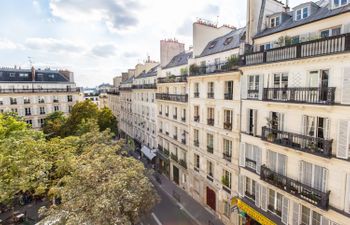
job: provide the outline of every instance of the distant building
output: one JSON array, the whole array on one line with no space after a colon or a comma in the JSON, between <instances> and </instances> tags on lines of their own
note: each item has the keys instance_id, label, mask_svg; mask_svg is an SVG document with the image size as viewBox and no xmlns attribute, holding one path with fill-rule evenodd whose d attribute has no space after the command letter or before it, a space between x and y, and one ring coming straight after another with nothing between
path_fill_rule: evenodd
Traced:
<instances>
[{"instance_id":1,"label":"distant building","mask_svg":"<svg viewBox=\"0 0 350 225\"><path fill-rule=\"evenodd\" d=\"M61 111L67 114L71 111L73 105L81 99L80 88L77 88L74 80L73 73L69 71L53 70L47 69L43 70L32 67L31 69L4 68L0 68L0 112L16 112L18 115L23 117L27 123L32 125L33 128L41 128L44 123L47 114L57 111Z\"/></svg>"}]
</instances>

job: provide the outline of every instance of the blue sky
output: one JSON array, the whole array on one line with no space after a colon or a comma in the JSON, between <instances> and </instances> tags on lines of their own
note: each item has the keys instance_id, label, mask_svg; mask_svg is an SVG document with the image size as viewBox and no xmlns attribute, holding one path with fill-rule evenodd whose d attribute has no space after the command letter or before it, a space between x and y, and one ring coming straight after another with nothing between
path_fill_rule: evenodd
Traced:
<instances>
[{"instance_id":1,"label":"blue sky","mask_svg":"<svg viewBox=\"0 0 350 225\"><path fill-rule=\"evenodd\" d=\"M175 38L182 42L186 43L186 49L191 44L192 24L197 18L202 18L215 21L219 15L219 24L229 24L240 27L245 25L246 1L238 0L133 0L0 0L0 66L14 66L29 67L28 56L36 67L66 68L74 72L77 85L82 86L95 86L103 82L112 82L112 78L143 60L149 55L155 60L159 60L159 40L167 38ZM304 0L289 0L292 6Z\"/></svg>"}]
</instances>

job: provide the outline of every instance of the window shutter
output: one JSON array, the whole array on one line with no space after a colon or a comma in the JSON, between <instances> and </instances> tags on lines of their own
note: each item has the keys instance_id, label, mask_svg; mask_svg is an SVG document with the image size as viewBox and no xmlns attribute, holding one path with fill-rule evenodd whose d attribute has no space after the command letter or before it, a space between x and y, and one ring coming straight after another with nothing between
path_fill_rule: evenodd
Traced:
<instances>
[{"instance_id":1,"label":"window shutter","mask_svg":"<svg viewBox=\"0 0 350 225\"><path fill-rule=\"evenodd\" d=\"M339 158L348 159L349 155L349 129L350 131L349 125L349 121L343 120L339 120L338 127L338 131L337 140L338 138L337 145L337 149L336 156Z\"/></svg>"},{"instance_id":2,"label":"window shutter","mask_svg":"<svg viewBox=\"0 0 350 225\"><path fill-rule=\"evenodd\" d=\"M256 157L256 171L259 175L260 174L261 168L262 155L262 151L261 148L257 147L259 146L254 146Z\"/></svg>"},{"instance_id":3,"label":"window shutter","mask_svg":"<svg viewBox=\"0 0 350 225\"><path fill-rule=\"evenodd\" d=\"M282 113L278 113L278 123L279 129L280 131L284 131L284 114Z\"/></svg>"},{"instance_id":4,"label":"window shutter","mask_svg":"<svg viewBox=\"0 0 350 225\"><path fill-rule=\"evenodd\" d=\"M329 219L328 219L323 216L321 216L321 223L319 224L324 225L330 225L330 223Z\"/></svg>"},{"instance_id":5,"label":"window shutter","mask_svg":"<svg viewBox=\"0 0 350 225\"><path fill-rule=\"evenodd\" d=\"M241 82L241 95L242 99L247 99L247 77L246 75L242 77Z\"/></svg>"},{"instance_id":6,"label":"window shutter","mask_svg":"<svg viewBox=\"0 0 350 225\"><path fill-rule=\"evenodd\" d=\"M243 191L245 184L244 186L245 177L241 175L239 175L238 180L238 192L241 197L244 197L244 189Z\"/></svg>"},{"instance_id":7,"label":"window shutter","mask_svg":"<svg viewBox=\"0 0 350 225\"><path fill-rule=\"evenodd\" d=\"M346 182L345 197L345 204L344 211L348 213L350 213L350 174L347 174L346 178Z\"/></svg>"},{"instance_id":8,"label":"window shutter","mask_svg":"<svg viewBox=\"0 0 350 225\"><path fill-rule=\"evenodd\" d=\"M259 75L259 100L262 100L263 95L264 83L264 75L262 74L263 75Z\"/></svg>"},{"instance_id":9,"label":"window shutter","mask_svg":"<svg viewBox=\"0 0 350 225\"><path fill-rule=\"evenodd\" d=\"M255 137L257 134L257 110L254 109L253 112L253 124L254 122L253 127L253 131Z\"/></svg>"},{"instance_id":10,"label":"window shutter","mask_svg":"<svg viewBox=\"0 0 350 225\"><path fill-rule=\"evenodd\" d=\"M300 209L300 205L296 202L293 201L293 212L292 217L293 215L292 220L292 225L299 225L299 219Z\"/></svg>"},{"instance_id":11,"label":"window shutter","mask_svg":"<svg viewBox=\"0 0 350 225\"><path fill-rule=\"evenodd\" d=\"M289 208L289 199L283 196L282 199L282 214L281 219L284 224L288 224L288 220Z\"/></svg>"},{"instance_id":12,"label":"window shutter","mask_svg":"<svg viewBox=\"0 0 350 225\"><path fill-rule=\"evenodd\" d=\"M256 183L255 186L255 205L258 207L260 207L261 202L260 199L260 184Z\"/></svg>"},{"instance_id":13,"label":"window shutter","mask_svg":"<svg viewBox=\"0 0 350 225\"><path fill-rule=\"evenodd\" d=\"M342 85L342 94L341 103L344 104L350 104L350 67L345 67L347 68L344 68L343 78Z\"/></svg>"},{"instance_id":14,"label":"window shutter","mask_svg":"<svg viewBox=\"0 0 350 225\"><path fill-rule=\"evenodd\" d=\"M245 148L246 144L241 142L240 147L240 151L239 162L239 166L244 167L245 167L245 159L246 157L245 152Z\"/></svg>"},{"instance_id":15,"label":"window shutter","mask_svg":"<svg viewBox=\"0 0 350 225\"><path fill-rule=\"evenodd\" d=\"M265 211L267 211L267 188L263 186L260 187L261 193L261 209Z\"/></svg>"},{"instance_id":16,"label":"window shutter","mask_svg":"<svg viewBox=\"0 0 350 225\"><path fill-rule=\"evenodd\" d=\"M249 128L250 125L250 110L252 109L247 109L246 112L246 127L245 125L246 129L246 133L250 132L249 131L250 126Z\"/></svg>"}]
</instances>

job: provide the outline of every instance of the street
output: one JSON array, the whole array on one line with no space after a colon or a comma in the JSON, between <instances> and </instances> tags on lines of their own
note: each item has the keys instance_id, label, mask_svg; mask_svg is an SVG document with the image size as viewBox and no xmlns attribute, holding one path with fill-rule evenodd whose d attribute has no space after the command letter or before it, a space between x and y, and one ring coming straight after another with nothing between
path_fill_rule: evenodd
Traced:
<instances>
[{"instance_id":1,"label":"street","mask_svg":"<svg viewBox=\"0 0 350 225\"><path fill-rule=\"evenodd\" d=\"M158 187L156 187L158 193L161 199L160 203L156 205L152 211L152 213L145 218L143 218L140 224L141 225L197 225L197 223L186 214L175 201L175 200L171 198L171 197Z\"/></svg>"}]
</instances>

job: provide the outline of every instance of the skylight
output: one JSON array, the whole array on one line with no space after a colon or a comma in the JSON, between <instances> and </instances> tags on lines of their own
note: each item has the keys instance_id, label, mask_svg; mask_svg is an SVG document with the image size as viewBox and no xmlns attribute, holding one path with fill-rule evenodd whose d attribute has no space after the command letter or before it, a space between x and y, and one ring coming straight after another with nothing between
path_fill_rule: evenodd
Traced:
<instances>
[{"instance_id":1,"label":"skylight","mask_svg":"<svg viewBox=\"0 0 350 225\"><path fill-rule=\"evenodd\" d=\"M233 37L229 37L225 40L224 45L227 45L231 43L233 39Z\"/></svg>"}]
</instances>

